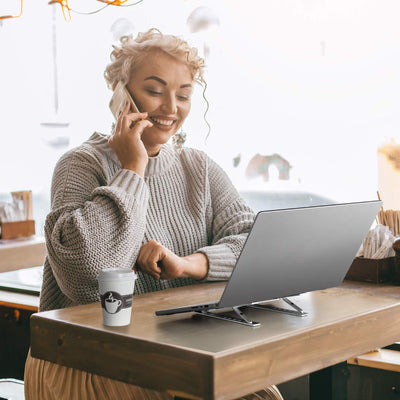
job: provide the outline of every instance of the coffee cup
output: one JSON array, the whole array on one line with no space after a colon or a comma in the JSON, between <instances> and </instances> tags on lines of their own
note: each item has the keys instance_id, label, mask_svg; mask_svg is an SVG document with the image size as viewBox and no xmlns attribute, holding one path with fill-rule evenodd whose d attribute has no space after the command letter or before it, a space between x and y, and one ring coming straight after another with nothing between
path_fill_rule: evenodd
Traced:
<instances>
[{"instance_id":1,"label":"coffee cup","mask_svg":"<svg viewBox=\"0 0 400 400\"><path fill-rule=\"evenodd\" d=\"M132 308L132 302L136 275L133 270L121 268L109 268L107 269L102 269L98 276L98 281L104 325L111 326L124 326L130 324Z\"/></svg>"}]
</instances>

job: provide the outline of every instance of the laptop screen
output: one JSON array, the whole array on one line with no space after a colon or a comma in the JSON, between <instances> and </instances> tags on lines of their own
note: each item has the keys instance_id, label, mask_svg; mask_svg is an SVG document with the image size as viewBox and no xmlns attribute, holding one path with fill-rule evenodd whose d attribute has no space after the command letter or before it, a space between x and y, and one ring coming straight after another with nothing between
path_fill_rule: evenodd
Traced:
<instances>
[{"instance_id":1,"label":"laptop screen","mask_svg":"<svg viewBox=\"0 0 400 400\"><path fill-rule=\"evenodd\" d=\"M380 201L351 203L267 211L262 211L258 213L232 274L219 303L219 308L250 304L340 285L344 278L365 236L370 228L381 205Z\"/></svg>"}]
</instances>

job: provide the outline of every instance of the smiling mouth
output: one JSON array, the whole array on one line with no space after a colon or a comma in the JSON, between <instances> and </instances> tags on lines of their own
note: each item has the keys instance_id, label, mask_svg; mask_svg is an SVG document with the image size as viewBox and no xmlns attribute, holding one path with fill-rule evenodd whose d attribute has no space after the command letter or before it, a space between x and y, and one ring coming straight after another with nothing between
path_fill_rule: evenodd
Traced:
<instances>
[{"instance_id":1,"label":"smiling mouth","mask_svg":"<svg viewBox=\"0 0 400 400\"><path fill-rule=\"evenodd\" d=\"M169 120L163 119L152 117L150 117L151 121L159 125L165 126L169 126L173 125L176 121L177 120Z\"/></svg>"}]
</instances>

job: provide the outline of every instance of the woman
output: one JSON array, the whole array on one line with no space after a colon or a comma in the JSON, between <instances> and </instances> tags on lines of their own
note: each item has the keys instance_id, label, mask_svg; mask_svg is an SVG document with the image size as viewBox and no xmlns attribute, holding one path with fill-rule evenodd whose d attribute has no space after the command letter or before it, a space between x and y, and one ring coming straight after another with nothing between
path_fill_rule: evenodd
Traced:
<instances>
[{"instance_id":1,"label":"woman","mask_svg":"<svg viewBox=\"0 0 400 400\"><path fill-rule=\"evenodd\" d=\"M228 279L254 219L254 214L241 198L222 169L202 152L192 149L177 150L167 143L178 132L190 110L194 82L203 83L204 62L188 44L179 38L152 29L136 38L125 37L121 39L121 47L115 47L105 73L106 80L113 89L122 81L141 112L132 112L133 107L128 101L118 117L115 128L110 136L95 133L81 146L66 153L57 164L53 175L51 211L47 218L45 230L47 247L40 307L42 311L98 301L97 275L100 269L106 267L136 268L138 275L134 294L208 281ZM25 383L27 400L73 398L72 390L80 392L82 398L171 399L169 394L152 391L28 357L26 366ZM281 398L275 387L262 391L262 398ZM61 391L56 382L64 380Z\"/></svg>"}]
</instances>

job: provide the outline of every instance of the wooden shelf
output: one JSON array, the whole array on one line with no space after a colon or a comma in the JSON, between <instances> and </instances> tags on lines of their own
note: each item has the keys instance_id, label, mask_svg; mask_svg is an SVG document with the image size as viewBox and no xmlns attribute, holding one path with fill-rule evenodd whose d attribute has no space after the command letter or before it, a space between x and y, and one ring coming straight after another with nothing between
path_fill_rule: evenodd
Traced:
<instances>
[{"instance_id":1,"label":"wooden shelf","mask_svg":"<svg viewBox=\"0 0 400 400\"><path fill-rule=\"evenodd\" d=\"M367 367L384 370L392 371L396 372L400 372L400 352L398 351L386 349L379 349L350 359L346 362L349 364Z\"/></svg>"},{"instance_id":2,"label":"wooden shelf","mask_svg":"<svg viewBox=\"0 0 400 400\"><path fill-rule=\"evenodd\" d=\"M12 292L4 290L0 290L0 306L26 310L36 312L38 311L39 303L39 296L34 296L34 295Z\"/></svg>"}]
</instances>

